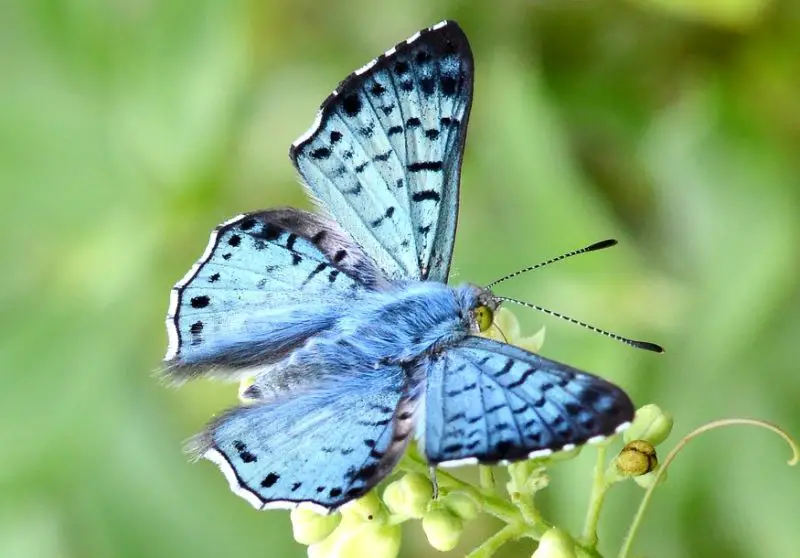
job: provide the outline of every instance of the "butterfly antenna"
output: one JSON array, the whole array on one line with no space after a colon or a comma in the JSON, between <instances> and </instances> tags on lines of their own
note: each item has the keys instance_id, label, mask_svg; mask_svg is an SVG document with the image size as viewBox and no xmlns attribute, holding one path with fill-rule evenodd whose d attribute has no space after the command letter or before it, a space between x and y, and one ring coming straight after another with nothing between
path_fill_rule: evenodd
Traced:
<instances>
[{"instance_id":1,"label":"butterfly antenna","mask_svg":"<svg viewBox=\"0 0 800 558\"><path fill-rule=\"evenodd\" d=\"M615 239L607 239L576 250L571 251L543 262L525 268L506 275L486 285L487 290L493 286L522 274L538 269L559 261L581 254L589 252L596 251L614 246L618 243Z\"/></svg>"},{"instance_id":2,"label":"butterfly antenna","mask_svg":"<svg viewBox=\"0 0 800 558\"><path fill-rule=\"evenodd\" d=\"M554 316L616 340L635 348L642 349L658 353L666 352L661 346L649 342L634 340L591 325L543 307L511 298L496 296L495 298L500 301L504 301L513 303L533 309L548 315Z\"/></svg>"}]
</instances>

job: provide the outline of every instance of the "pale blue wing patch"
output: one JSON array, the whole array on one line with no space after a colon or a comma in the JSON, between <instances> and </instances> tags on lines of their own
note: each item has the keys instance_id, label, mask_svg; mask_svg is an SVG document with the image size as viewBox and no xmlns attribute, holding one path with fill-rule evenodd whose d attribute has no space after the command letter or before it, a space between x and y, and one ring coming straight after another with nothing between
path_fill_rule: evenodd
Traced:
<instances>
[{"instance_id":1,"label":"pale blue wing patch","mask_svg":"<svg viewBox=\"0 0 800 558\"><path fill-rule=\"evenodd\" d=\"M213 233L204 255L172 290L167 322L169 345L165 359L168 366L166 373L174 378L191 377L210 367L240 368L277 362L310 337L331 327L347 302L360 290L375 288L385 281L371 262L337 225L323 216L291 209L282 209L238 216L218 227Z\"/></svg>"},{"instance_id":2,"label":"pale blue wing patch","mask_svg":"<svg viewBox=\"0 0 800 558\"><path fill-rule=\"evenodd\" d=\"M621 389L602 379L504 343L476 337L470 337L442 354L431 357L427 376L426 415L424 430L425 453L428 461L446 466L470 462L495 463L548 455L554 451L567 450L588 442L596 442L625 428L634 417L634 406Z\"/></svg>"},{"instance_id":3,"label":"pale blue wing patch","mask_svg":"<svg viewBox=\"0 0 800 558\"><path fill-rule=\"evenodd\" d=\"M190 451L219 465L234 492L260 509L293 507L300 502L315 504L322 511L335 509L347 502L361 496L391 472L404 450L413 428L413 412L417 396L405 391L405 373L398 367L381 369L379 374L359 376L340 369L334 374L338 379L269 403L256 403L230 411L212 423L206 431L190 442Z\"/></svg>"},{"instance_id":4,"label":"pale blue wing patch","mask_svg":"<svg viewBox=\"0 0 800 558\"><path fill-rule=\"evenodd\" d=\"M289 154L311 192L387 275L393 279L429 279L446 282L450 265L458 210L459 177L473 86L473 60L466 37L455 22L443 22L413 36L360 69L344 80L322 105L316 124L293 144Z\"/></svg>"}]
</instances>

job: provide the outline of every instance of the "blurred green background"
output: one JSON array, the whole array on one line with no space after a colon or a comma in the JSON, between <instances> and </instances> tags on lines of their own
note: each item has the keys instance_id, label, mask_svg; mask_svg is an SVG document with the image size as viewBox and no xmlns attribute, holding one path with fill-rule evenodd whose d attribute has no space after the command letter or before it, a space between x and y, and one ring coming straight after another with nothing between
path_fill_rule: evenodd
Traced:
<instances>
[{"instance_id":1,"label":"blurred green background","mask_svg":"<svg viewBox=\"0 0 800 558\"><path fill-rule=\"evenodd\" d=\"M800 241L800 3L787 0L644 0L625 2L558 0L490 2L360 0L355 2L168 0L5 1L0 8L0 202L3 217L0 367L0 558L302 556L305 549L291 540L288 513L255 511L234 495L211 463L187 464L180 444L214 413L235 401L235 387L205 382L169 390L152 378L167 343L163 323L170 287L200 255L213 226L238 212L279 205L309 206L286 155L289 144L311 124L318 104L346 74L419 29L444 18L458 19L471 40L477 64L476 91L463 174L461 216L454 262L457 279L485 283L509 271L602 238L617 237L622 246L516 279L498 290L628 335L665 344L666 356L639 352L545 316L515 309L527 332L548 325L544 354L603 375L623 386L638 404L655 402L676 415L676 430L662 453L684 433L706 421L725 416L755 416L777 422L799 435ZM642 556L789 557L800 547L800 472L786 467L787 450L777 438L752 428L715 432L687 447L656 496L636 546ZM593 451L555 469L544 506L559 524L578 532L588 498ZM601 550L613 556L643 491L631 482L612 490L601 524ZM432 556L417 523L405 532L404 556ZM497 527L488 520L477 525L462 550ZM503 555L530 555L530 548L519 544Z\"/></svg>"}]
</instances>

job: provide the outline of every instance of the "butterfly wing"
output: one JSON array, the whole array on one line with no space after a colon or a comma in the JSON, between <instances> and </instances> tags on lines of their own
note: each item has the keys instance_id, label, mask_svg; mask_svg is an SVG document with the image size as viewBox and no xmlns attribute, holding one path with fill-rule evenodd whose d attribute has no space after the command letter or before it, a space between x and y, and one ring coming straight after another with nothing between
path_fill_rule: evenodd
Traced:
<instances>
[{"instance_id":1,"label":"butterfly wing","mask_svg":"<svg viewBox=\"0 0 800 558\"><path fill-rule=\"evenodd\" d=\"M419 391L406 389L406 378L401 367L384 367L379 370L371 368L356 375L351 368L324 371L335 381L317 383L314 387L268 403L256 403L234 409L218 419L190 444L191 452L217 463L227 478L232 490L258 508L292 507L300 502L310 502L326 510L334 509L364 494L391 471L402 454L413 430L412 417Z\"/></svg>"},{"instance_id":2,"label":"butterfly wing","mask_svg":"<svg viewBox=\"0 0 800 558\"><path fill-rule=\"evenodd\" d=\"M427 376L425 431L425 454L430 462L443 464L465 462L493 463L546 455L614 434L633 419L634 407L624 392L605 380L507 344L476 337L469 337L459 344L431 360Z\"/></svg>"},{"instance_id":3,"label":"butterfly wing","mask_svg":"<svg viewBox=\"0 0 800 558\"><path fill-rule=\"evenodd\" d=\"M213 233L204 255L172 290L167 323L169 346L165 359L167 366L166 374L175 379L191 377L211 368L220 366L233 370L276 362L307 340L332 326L342 309L359 290L377 288L385 279L361 250L333 221L321 215L290 209L282 209L241 215L219 226Z\"/></svg>"},{"instance_id":4,"label":"butterfly wing","mask_svg":"<svg viewBox=\"0 0 800 558\"><path fill-rule=\"evenodd\" d=\"M322 105L315 125L292 145L290 156L312 193L391 279L428 279L446 282L450 266L458 209L460 169L473 88L473 59L466 37L456 23L447 21L420 32L377 58L345 79Z\"/></svg>"}]
</instances>

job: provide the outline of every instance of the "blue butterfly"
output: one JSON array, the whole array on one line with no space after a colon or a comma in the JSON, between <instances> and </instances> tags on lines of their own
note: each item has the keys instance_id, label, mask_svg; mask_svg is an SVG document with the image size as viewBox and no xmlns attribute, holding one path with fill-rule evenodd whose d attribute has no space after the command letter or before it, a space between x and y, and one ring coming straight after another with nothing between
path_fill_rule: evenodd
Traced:
<instances>
[{"instance_id":1,"label":"blue butterfly","mask_svg":"<svg viewBox=\"0 0 800 558\"><path fill-rule=\"evenodd\" d=\"M290 157L324 212L317 213L288 208L244 214L225 222L214 231L204 255L172 290L167 325L169 340L166 375L177 382L207 375L228 379L256 377L244 394L251 402L223 413L190 443L193 453L219 464L234 491L260 509L312 503L328 511L364 494L392 471L411 439L416 439L430 464L495 463L529 458L599 440L622 429L633 419L634 405L621 389L599 378L510 345L476 336L489 328L502 298L475 284L447 286L458 212L460 170L473 89L473 59L466 36L455 22L446 21L419 32L353 73L323 102L314 126L291 146Z\"/></svg>"}]
</instances>

